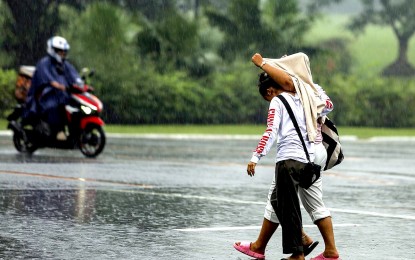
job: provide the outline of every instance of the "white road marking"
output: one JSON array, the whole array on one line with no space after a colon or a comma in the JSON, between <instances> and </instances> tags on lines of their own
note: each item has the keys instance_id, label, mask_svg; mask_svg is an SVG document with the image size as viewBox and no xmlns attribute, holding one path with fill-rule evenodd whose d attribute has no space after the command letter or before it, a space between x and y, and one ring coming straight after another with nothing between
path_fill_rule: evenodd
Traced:
<instances>
[{"instance_id":1,"label":"white road marking","mask_svg":"<svg viewBox=\"0 0 415 260\"><path fill-rule=\"evenodd\" d=\"M390 214L384 213L375 212L356 210L345 209L329 208L330 211L336 212L340 212L345 213L362 215L379 217L394 218L410 220L415 220L415 216L405 215Z\"/></svg>"},{"instance_id":2,"label":"white road marking","mask_svg":"<svg viewBox=\"0 0 415 260\"><path fill-rule=\"evenodd\" d=\"M110 190L113 191L126 192L137 193L147 195L161 196L172 197L177 197L189 199L196 199L203 200L224 202L236 204L264 205L267 203L261 202L241 200L226 198L201 196L184 194L176 193L164 193L151 191L137 190ZM350 209L329 208L330 211L334 212L338 212L352 214L371 216L378 217L393 218L409 220L415 220L415 216L411 215L392 214L375 212Z\"/></svg>"},{"instance_id":3,"label":"white road marking","mask_svg":"<svg viewBox=\"0 0 415 260\"><path fill-rule=\"evenodd\" d=\"M160 196L173 197L177 197L189 199L194 199L223 202L235 204L261 205L265 205L265 202L250 201L233 199L229 198L204 196L191 195L178 193L166 193L150 191L136 190L128 190L106 189L107 191L118 192L138 193L139 194ZM6 171L0 170L0 174L11 174L31 176L35 177L52 178L81 181L82 182L102 182L115 185L130 186L134 186L146 188L150 189L154 187L143 184L135 184L94 179L82 178L70 177L56 176L44 174L29 173L14 171ZM379 217L390 218L394 219L415 220L415 216L413 215L392 214L359 210L349 209L329 208L329 210L333 212L337 212L360 215Z\"/></svg>"},{"instance_id":4,"label":"white road marking","mask_svg":"<svg viewBox=\"0 0 415 260\"><path fill-rule=\"evenodd\" d=\"M258 230L262 227L260 226L243 226L239 227L221 227L201 228L192 228L176 229L172 229L176 231L187 232L196 232L215 231L225 231L244 230ZM356 224L335 224L332 226L337 227L353 227L360 226L362 225ZM303 227L310 228L315 228L318 226L314 225L303 225Z\"/></svg>"}]
</instances>

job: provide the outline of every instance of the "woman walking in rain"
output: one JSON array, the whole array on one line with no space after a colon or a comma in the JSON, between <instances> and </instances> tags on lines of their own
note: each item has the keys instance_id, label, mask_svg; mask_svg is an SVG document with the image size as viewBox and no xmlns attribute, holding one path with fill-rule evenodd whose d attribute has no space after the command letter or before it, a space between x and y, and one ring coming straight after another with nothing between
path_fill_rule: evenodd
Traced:
<instances>
[{"instance_id":1,"label":"woman walking in rain","mask_svg":"<svg viewBox=\"0 0 415 260\"><path fill-rule=\"evenodd\" d=\"M267 244L281 222L283 229L283 252L293 254L287 259L302 259L314 249L318 242L313 242L302 230L302 222L297 193L313 221L319 228L325 243L325 251L313 259L340 259L334 241L334 237L330 213L326 208L322 200L322 182L320 177L309 189L304 189L298 186L298 182L291 177L303 168L307 160L298 135L284 106L279 99L275 97L281 94L288 100L302 131L303 139L307 140L306 121L304 109L298 94L296 94L294 85L295 79L284 71L266 63L260 54L255 54L252 58L253 63L264 70L259 79L259 91L263 98L271 103L268 115L267 129L253 154L247 168L248 175L253 176L255 172L255 168L261 157L266 155L274 142L278 138L275 176L270 189L263 222L260 233L256 241L252 243L246 242L238 242L233 245L237 250L259 259L265 259L264 255ZM321 165L325 165L327 154L321 142L321 131L317 130L317 136L314 143L307 142L307 149L314 162ZM321 87L317 86L320 98L326 103L321 115L322 117L333 109L332 103Z\"/></svg>"}]
</instances>

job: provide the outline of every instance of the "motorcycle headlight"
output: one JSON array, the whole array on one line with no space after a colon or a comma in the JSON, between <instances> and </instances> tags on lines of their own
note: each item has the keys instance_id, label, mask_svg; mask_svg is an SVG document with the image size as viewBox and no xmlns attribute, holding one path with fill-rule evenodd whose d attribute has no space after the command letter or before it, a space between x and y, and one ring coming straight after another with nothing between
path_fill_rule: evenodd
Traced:
<instances>
[{"instance_id":1,"label":"motorcycle headlight","mask_svg":"<svg viewBox=\"0 0 415 260\"><path fill-rule=\"evenodd\" d=\"M93 110L89 107L87 106L83 106L82 104L81 108L84 113L89 115L90 114L91 114Z\"/></svg>"}]
</instances>

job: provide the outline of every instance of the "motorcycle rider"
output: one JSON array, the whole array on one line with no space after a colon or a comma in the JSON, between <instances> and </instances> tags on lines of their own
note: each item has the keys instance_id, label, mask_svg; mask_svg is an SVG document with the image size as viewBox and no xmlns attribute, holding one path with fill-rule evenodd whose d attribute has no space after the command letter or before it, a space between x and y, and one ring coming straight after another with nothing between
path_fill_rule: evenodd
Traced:
<instances>
[{"instance_id":1,"label":"motorcycle rider","mask_svg":"<svg viewBox=\"0 0 415 260\"><path fill-rule=\"evenodd\" d=\"M78 72L66 59L70 46L66 39L60 36L54 36L47 40L47 54L37 63L35 72L32 79L32 84L27 97L26 106L26 110L23 116L26 120L26 122L30 122L34 120L39 119L46 121L49 125L50 129L50 135L55 136L59 140L65 140L66 136L64 132L65 120L65 106L69 100L69 95L66 88L76 84L83 84Z\"/></svg>"}]
</instances>

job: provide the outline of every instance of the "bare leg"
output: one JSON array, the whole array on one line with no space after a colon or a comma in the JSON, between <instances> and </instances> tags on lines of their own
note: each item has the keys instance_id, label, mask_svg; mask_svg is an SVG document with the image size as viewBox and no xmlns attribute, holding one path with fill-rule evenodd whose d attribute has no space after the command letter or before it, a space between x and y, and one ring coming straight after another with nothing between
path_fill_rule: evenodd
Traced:
<instances>
[{"instance_id":1,"label":"bare leg","mask_svg":"<svg viewBox=\"0 0 415 260\"><path fill-rule=\"evenodd\" d=\"M304 246L307 246L311 245L312 242L313 244L313 240L302 230L302 242ZM305 259L304 255L303 254L294 254L289 257L290 258L286 258L287 260L302 259L300 260Z\"/></svg>"},{"instance_id":2,"label":"bare leg","mask_svg":"<svg viewBox=\"0 0 415 260\"><path fill-rule=\"evenodd\" d=\"M264 254L267 245L272 236L278 228L279 224L277 223L272 222L264 218L261 228L260 232L256 241L251 243L250 250L255 251L253 252ZM302 242L304 246L309 246L313 241L302 229ZM240 242L236 242L236 244L240 244Z\"/></svg>"},{"instance_id":3,"label":"bare leg","mask_svg":"<svg viewBox=\"0 0 415 260\"><path fill-rule=\"evenodd\" d=\"M317 225L324 240L325 245L325 249L323 255L324 257L329 258L338 258L339 256L335 243L333 227L331 217L327 217L316 221L315 225Z\"/></svg>"},{"instance_id":4,"label":"bare leg","mask_svg":"<svg viewBox=\"0 0 415 260\"><path fill-rule=\"evenodd\" d=\"M251 249L255 252L264 253L267 245L272 236L277 229L279 225L279 223L275 223L270 221L265 218L264 218L262 226L260 232L256 241L251 244Z\"/></svg>"},{"instance_id":5,"label":"bare leg","mask_svg":"<svg viewBox=\"0 0 415 260\"><path fill-rule=\"evenodd\" d=\"M304 246L308 246L312 244L313 242L313 241L304 231L303 229L302 232L302 243Z\"/></svg>"},{"instance_id":6,"label":"bare leg","mask_svg":"<svg viewBox=\"0 0 415 260\"><path fill-rule=\"evenodd\" d=\"M258 253L264 254L265 253L265 249L269 241L279 225L279 223L275 223L270 221L265 218L264 219L261 228L260 232L256 241L251 243L250 248L250 250L255 252ZM241 243L239 242L234 243L238 245Z\"/></svg>"}]
</instances>

